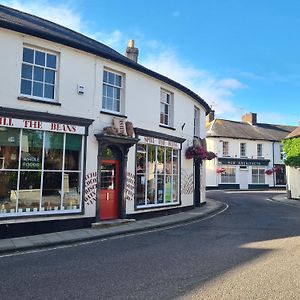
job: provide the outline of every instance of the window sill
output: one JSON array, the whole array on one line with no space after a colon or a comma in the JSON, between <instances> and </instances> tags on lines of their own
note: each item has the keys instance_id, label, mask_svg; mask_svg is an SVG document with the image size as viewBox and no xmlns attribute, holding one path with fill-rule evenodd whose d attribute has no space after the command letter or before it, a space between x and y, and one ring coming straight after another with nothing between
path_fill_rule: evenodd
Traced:
<instances>
[{"instance_id":1,"label":"window sill","mask_svg":"<svg viewBox=\"0 0 300 300\"><path fill-rule=\"evenodd\" d=\"M49 101L36 99L34 98L29 98L24 96L20 96L16 99L30 102L32 102L46 104L58 106L61 106L61 103L52 101L54 102Z\"/></svg>"},{"instance_id":2,"label":"window sill","mask_svg":"<svg viewBox=\"0 0 300 300\"><path fill-rule=\"evenodd\" d=\"M168 129L175 131L176 129L176 128L163 124L159 124L159 128L160 127Z\"/></svg>"},{"instance_id":3,"label":"window sill","mask_svg":"<svg viewBox=\"0 0 300 300\"><path fill-rule=\"evenodd\" d=\"M125 115L120 114L112 112L104 111L100 111L100 114L104 114L118 117L127 119L127 116Z\"/></svg>"}]
</instances>

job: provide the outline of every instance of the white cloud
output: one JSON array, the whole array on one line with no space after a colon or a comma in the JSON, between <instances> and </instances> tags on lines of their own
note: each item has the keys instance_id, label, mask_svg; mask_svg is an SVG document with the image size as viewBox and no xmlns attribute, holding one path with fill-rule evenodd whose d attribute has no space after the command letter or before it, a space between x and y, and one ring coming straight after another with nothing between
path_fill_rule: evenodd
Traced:
<instances>
[{"instance_id":1,"label":"white cloud","mask_svg":"<svg viewBox=\"0 0 300 300\"><path fill-rule=\"evenodd\" d=\"M116 49L124 48L125 43L124 38L121 32L117 29L110 32L90 32L89 28L89 24L84 20L80 13L75 8L72 2L67 2L63 4L54 4L50 1L44 0L27 0L23 1L17 0L6 0L1 2L2 4L40 17L74 30L99 41L107 45Z\"/></svg>"},{"instance_id":2,"label":"white cloud","mask_svg":"<svg viewBox=\"0 0 300 300\"><path fill-rule=\"evenodd\" d=\"M207 71L196 68L189 63L181 61L172 50L168 49L160 50L162 49L156 49L155 53L148 55L142 62L145 66L158 72L186 86L198 94L208 103L213 106L219 116L221 116L225 114L233 116L240 115L240 108L235 105L232 99L234 95L234 91L245 87L246 86L236 79L232 78L219 78Z\"/></svg>"}]
</instances>

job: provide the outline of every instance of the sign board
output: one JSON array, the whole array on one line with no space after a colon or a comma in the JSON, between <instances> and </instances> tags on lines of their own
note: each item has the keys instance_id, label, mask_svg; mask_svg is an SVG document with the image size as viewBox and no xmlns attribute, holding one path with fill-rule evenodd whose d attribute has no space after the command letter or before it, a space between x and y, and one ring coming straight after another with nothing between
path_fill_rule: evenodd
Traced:
<instances>
[{"instance_id":1,"label":"sign board","mask_svg":"<svg viewBox=\"0 0 300 300\"><path fill-rule=\"evenodd\" d=\"M181 149L181 144L173 141L167 140L151 137L143 136L139 136L139 140L140 139L138 143L141 144L149 144L153 145L169 147L177 150Z\"/></svg>"},{"instance_id":2,"label":"sign board","mask_svg":"<svg viewBox=\"0 0 300 300\"><path fill-rule=\"evenodd\" d=\"M53 122L47 122L35 120L21 119L2 117L0 115L0 126L6 127L19 128L28 129L39 130L57 132L84 135L85 133L85 127L83 126L78 126L70 124L64 124Z\"/></svg>"},{"instance_id":3,"label":"sign board","mask_svg":"<svg viewBox=\"0 0 300 300\"><path fill-rule=\"evenodd\" d=\"M218 158L218 162L224 165L238 165L257 166L266 166L269 164L270 160L266 159L249 159L231 158Z\"/></svg>"}]
</instances>

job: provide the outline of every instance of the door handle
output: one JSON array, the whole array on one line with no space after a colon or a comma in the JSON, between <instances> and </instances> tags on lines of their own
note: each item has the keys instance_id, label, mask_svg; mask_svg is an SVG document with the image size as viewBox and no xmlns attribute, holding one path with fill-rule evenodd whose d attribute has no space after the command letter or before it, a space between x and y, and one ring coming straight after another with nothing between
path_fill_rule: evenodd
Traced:
<instances>
[{"instance_id":1,"label":"door handle","mask_svg":"<svg viewBox=\"0 0 300 300\"><path fill-rule=\"evenodd\" d=\"M107 193L106 196L106 200L109 200L109 193Z\"/></svg>"}]
</instances>

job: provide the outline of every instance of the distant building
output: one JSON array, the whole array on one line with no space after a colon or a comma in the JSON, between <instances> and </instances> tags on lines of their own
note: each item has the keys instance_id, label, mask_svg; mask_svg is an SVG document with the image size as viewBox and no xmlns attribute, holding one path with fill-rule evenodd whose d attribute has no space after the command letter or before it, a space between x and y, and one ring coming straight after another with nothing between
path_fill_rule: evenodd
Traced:
<instances>
[{"instance_id":1,"label":"distant building","mask_svg":"<svg viewBox=\"0 0 300 300\"><path fill-rule=\"evenodd\" d=\"M286 166L287 182L287 194L288 198L299 199L300 199L300 166L298 167L294 167ZM292 132L285 138L287 139L300 139L300 126L299 126Z\"/></svg>"},{"instance_id":2,"label":"distant building","mask_svg":"<svg viewBox=\"0 0 300 300\"><path fill-rule=\"evenodd\" d=\"M207 138L207 148L217 154L218 158L206 163L206 182L207 188L232 189L265 189L271 187L284 187L286 183L285 172L285 166L283 162L282 141L284 137L296 128L295 126L276 125L257 122L257 113L247 113L242 118L242 122L220 119L215 119L213 110L208 117L206 128Z\"/></svg>"}]
</instances>

